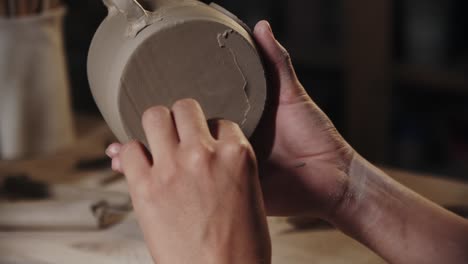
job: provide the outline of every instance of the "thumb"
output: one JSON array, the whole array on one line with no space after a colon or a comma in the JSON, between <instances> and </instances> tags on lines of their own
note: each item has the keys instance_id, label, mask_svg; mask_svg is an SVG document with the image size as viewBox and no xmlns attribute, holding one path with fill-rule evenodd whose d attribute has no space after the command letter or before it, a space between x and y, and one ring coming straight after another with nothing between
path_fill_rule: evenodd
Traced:
<instances>
[{"instance_id":1,"label":"thumb","mask_svg":"<svg viewBox=\"0 0 468 264\"><path fill-rule=\"evenodd\" d=\"M293 99L298 96L304 95L305 91L299 82L292 64L290 56L286 49L277 41L273 33L270 24L264 20L257 24L254 30L254 36L258 45L262 51L265 61L271 68L271 70L279 87L280 99Z\"/></svg>"}]
</instances>

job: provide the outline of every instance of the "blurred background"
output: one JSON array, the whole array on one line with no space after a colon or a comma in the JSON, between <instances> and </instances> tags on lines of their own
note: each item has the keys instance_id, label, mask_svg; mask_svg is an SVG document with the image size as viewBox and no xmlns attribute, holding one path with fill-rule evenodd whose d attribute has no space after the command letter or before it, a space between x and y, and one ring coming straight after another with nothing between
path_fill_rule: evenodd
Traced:
<instances>
[{"instance_id":1,"label":"blurred background","mask_svg":"<svg viewBox=\"0 0 468 264\"><path fill-rule=\"evenodd\" d=\"M453 177L468 180L468 17L468 2L463 0L388 0L374 1L286 0L219 0L218 3L234 13L252 27L259 19L269 19L277 36L290 52L300 79L318 105L323 108L346 138L365 157L378 164ZM100 0L69 1L65 29L67 55L72 88L73 107L78 113L99 114L90 93L86 75L86 56L91 39L96 29L107 13Z\"/></svg>"}]
</instances>

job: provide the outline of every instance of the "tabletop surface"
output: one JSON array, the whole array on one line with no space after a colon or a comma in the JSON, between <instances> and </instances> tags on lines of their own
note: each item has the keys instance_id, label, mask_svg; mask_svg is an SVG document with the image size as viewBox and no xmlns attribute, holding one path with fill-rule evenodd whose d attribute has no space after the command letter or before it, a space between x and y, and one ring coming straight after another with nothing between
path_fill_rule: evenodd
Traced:
<instances>
[{"instance_id":1,"label":"tabletop surface","mask_svg":"<svg viewBox=\"0 0 468 264\"><path fill-rule=\"evenodd\" d=\"M132 213L125 221L109 229L101 231L63 232L0 232L0 264L72 264L76 263L99 264L111 263L116 264L148 264L152 262L144 243L134 215ZM329 228L313 228L297 230L284 218L269 218L269 224L273 247L273 263L303 264L310 263L386 263L363 246L336 230ZM106 145L113 140L112 134L102 121L96 118L80 117L78 121L79 139L75 146L49 157L27 161L0 161L0 176L9 173L27 173L32 177L54 183L65 183L73 185L86 185L109 172L78 172L73 169L77 160L102 157ZM400 182L441 205L458 206L468 205L468 184L444 179L397 170L385 169L387 173ZM122 180L106 187L107 189L126 193L126 183Z\"/></svg>"}]
</instances>

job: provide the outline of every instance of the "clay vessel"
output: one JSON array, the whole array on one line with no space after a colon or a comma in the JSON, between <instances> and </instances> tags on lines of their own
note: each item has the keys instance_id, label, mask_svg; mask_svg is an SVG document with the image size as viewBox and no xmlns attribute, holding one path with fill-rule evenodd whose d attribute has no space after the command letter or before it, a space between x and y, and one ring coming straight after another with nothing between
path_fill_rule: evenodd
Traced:
<instances>
[{"instance_id":1,"label":"clay vessel","mask_svg":"<svg viewBox=\"0 0 468 264\"><path fill-rule=\"evenodd\" d=\"M137 2L136 0L104 0L110 12L97 31L91 45L88 60L88 76L94 97L107 123L122 143L134 138L146 143L145 137L141 124L141 117L145 110L152 106L159 105L171 106L178 99L193 98L199 101L208 119L222 118L237 122L248 137L252 135L263 113L267 94L267 85L264 69L249 28L236 17L218 5L213 4L209 5L193 0L150 0Z\"/></svg>"}]
</instances>

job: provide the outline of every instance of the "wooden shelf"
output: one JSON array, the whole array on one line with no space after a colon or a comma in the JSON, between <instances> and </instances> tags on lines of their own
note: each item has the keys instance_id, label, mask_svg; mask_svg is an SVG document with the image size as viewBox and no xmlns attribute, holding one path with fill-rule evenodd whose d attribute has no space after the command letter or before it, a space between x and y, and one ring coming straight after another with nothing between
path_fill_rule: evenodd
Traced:
<instances>
[{"instance_id":1,"label":"wooden shelf","mask_svg":"<svg viewBox=\"0 0 468 264\"><path fill-rule=\"evenodd\" d=\"M468 72L460 70L453 70L432 68L424 66L407 65L403 64L395 67L394 76L395 80L406 85L412 85L425 86L430 89L460 93L464 93L468 94Z\"/></svg>"}]
</instances>

